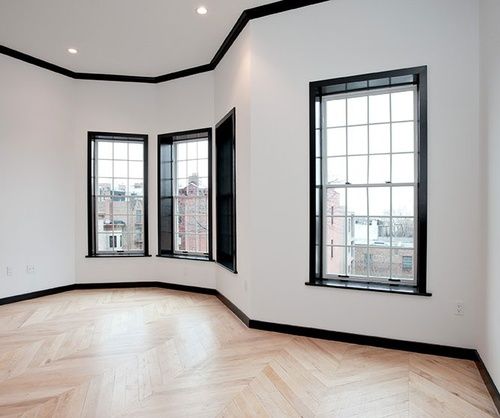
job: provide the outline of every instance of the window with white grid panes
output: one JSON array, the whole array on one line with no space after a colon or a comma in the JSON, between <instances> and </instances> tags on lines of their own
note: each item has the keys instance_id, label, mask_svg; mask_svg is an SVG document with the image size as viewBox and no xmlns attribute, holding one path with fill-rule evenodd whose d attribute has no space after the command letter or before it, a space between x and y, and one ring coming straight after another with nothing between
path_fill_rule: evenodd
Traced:
<instances>
[{"instance_id":1,"label":"window with white grid panes","mask_svg":"<svg viewBox=\"0 0 500 418\"><path fill-rule=\"evenodd\" d=\"M91 136L92 146L92 197L93 201L91 205L93 212L91 229L93 236L89 237L94 243L90 250L91 255L145 255L145 249L145 187L145 141L143 136L134 137L115 134L96 134Z\"/></svg>"},{"instance_id":2,"label":"window with white grid panes","mask_svg":"<svg viewBox=\"0 0 500 418\"><path fill-rule=\"evenodd\" d=\"M174 200L174 253L208 256L209 250L209 162L208 155L209 142L207 137L181 141L174 141L173 146Z\"/></svg>"},{"instance_id":3,"label":"window with white grid panes","mask_svg":"<svg viewBox=\"0 0 500 418\"><path fill-rule=\"evenodd\" d=\"M158 241L158 255L166 257L176 257L206 260L211 259L211 128L202 129L158 135L158 182L159 188L158 211L159 232Z\"/></svg>"},{"instance_id":4,"label":"window with white grid panes","mask_svg":"<svg viewBox=\"0 0 500 418\"><path fill-rule=\"evenodd\" d=\"M321 145L323 152L321 167L323 191L322 207L323 243L323 269L325 278L345 278L367 282L401 282L414 286L416 279L414 268L417 252L417 221L416 198L418 179L418 138L416 85L408 85L322 96L321 103Z\"/></svg>"}]
</instances>

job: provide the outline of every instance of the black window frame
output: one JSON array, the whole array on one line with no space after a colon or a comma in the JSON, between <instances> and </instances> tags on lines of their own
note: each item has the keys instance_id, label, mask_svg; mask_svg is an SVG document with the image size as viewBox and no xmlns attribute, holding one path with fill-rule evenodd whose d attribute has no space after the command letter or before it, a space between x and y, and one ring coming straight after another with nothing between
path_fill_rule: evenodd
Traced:
<instances>
[{"instance_id":1,"label":"black window frame","mask_svg":"<svg viewBox=\"0 0 500 418\"><path fill-rule=\"evenodd\" d=\"M212 145L212 127L181 131L163 134L158 135L157 150L157 198L158 232L158 250L157 257L185 259L203 261L213 261L213 200ZM208 256L203 256L187 252L185 253L178 253L174 251L174 204L173 193L171 196L172 201L171 208L171 220L170 225L171 236L170 249L161 249L162 216L161 201L162 197L161 184L161 165L162 161L161 150L163 145L172 146L176 142L183 142L191 140L184 137L199 134L206 134L208 141L208 243ZM173 186L174 179L173 172L170 178L172 182L170 190L173 192L174 184ZM171 160L171 168L173 168L173 160ZM192 138L193 141L201 138Z\"/></svg>"},{"instance_id":2,"label":"black window frame","mask_svg":"<svg viewBox=\"0 0 500 418\"><path fill-rule=\"evenodd\" d=\"M88 230L88 249L87 258L150 257L149 250L148 188L148 134L143 134L123 133L109 132L89 131L87 134L87 208ZM110 141L129 142L143 142L143 207L144 229L143 234L144 240L143 251L108 253L110 252L97 252L96 243L95 216L95 200L94 195L95 189L93 181L95 177L93 161L94 157L93 153L94 147L94 143L96 139L105 139Z\"/></svg>"},{"instance_id":3,"label":"black window frame","mask_svg":"<svg viewBox=\"0 0 500 418\"><path fill-rule=\"evenodd\" d=\"M310 215L309 226L310 230L309 249L309 280L306 285L374 291L427 296L432 296L427 290L427 143L427 66L414 67L317 81L309 82L310 164ZM323 272L322 249L323 245L322 232L322 184L317 185L317 170L316 166L317 150L316 126L317 120L317 103L321 101L322 97L359 91L365 91L405 85L416 85L417 97L418 127L419 137L418 157L417 204L417 229L418 239L417 246L416 285L412 286L396 283L390 284L354 281L341 277L337 279L325 278ZM316 192L319 188L319 202L317 202ZM319 217L319 229L316 221Z\"/></svg>"},{"instance_id":4,"label":"black window frame","mask_svg":"<svg viewBox=\"0 0 500 418\"><path fill-rule=\"evenodd\" d=\"M216 262L224 268L236 274L238 273L237 268L237 210L236 187L236 109L232 108L216 125L215 130L215 157L216 179L215 204L216 204L216 216L217 220L216 225ZM230 139L231 147L231 164L230 171L232 175L230 199L231 198L231 211L232 216L231 223L231 252L230 257L232 258L230 266L223 258L221 251L220 241L226 233L220 230L222 223L220 221L222 214L220 201L221 201L219 182L221 178L218 154L220 148L220 142L225 139L221 137L218 131L224 125L231 122L231 135Z\"/></svg>"}]
</instances>

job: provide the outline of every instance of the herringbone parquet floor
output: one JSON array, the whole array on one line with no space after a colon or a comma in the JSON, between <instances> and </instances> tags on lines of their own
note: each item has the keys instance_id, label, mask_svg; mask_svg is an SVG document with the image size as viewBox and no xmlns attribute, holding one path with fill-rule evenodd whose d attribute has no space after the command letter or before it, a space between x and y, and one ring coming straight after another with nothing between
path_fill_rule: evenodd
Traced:
<instances>
[{"instance_id":1,"label":"herringbone parquet floor","mask_svg":"<svg viewBox=\"0 0 500 418\"><path fill-rule=\"evenodd\" d=\"M160 289L105 290L74 291L0 307L0 417L7 417L290 417L490 417L498 415L473 362L292 336L248 329L216 297Z\"/></svg>"}]
</instances>

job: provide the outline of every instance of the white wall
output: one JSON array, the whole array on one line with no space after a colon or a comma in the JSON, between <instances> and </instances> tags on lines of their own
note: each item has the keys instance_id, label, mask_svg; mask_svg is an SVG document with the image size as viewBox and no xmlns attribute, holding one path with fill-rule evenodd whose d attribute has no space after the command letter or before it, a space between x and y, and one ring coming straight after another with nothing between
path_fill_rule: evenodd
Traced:
<instances>
[{"instance_id":1,"label":"white wall","mask_svg":"<svg viewBox=\"0 0 500 418\"><path fill-rule=\"evenodd\" d=\"M5 56L0 55L0 276L0 298L74 283L74 211L75 203L73 186L74 154L71 138L72 108L72 81L67 78ZM34 265L35 273L27 274L27 265ZM12 268L12 276L6 276L7 267Z\"/></svg>"},{"instance_id":2,"label":"white wall","mask_svg":"<svg viewBox=\"0 0 500 418\"><path fill-rule=\"evenodd\" d=\"M497 386L500 387L500 303L500 278L497 261L500 250L500 244L497 239L500 234L500 165L500 61L500 28L498 24L498 18L500 14L500 2L496 0L481 0L480 6L481 64L481 125L485 141L485 156L487 156L486 216L487 250L487 260L486 285L484 291L485 297L484 336L480 345L480 354Z\"/></svg>"},{"instance_id":3,"label":"white wall","mask_svg":"<svg viewBox=\"0 0 500 418\"><path fill-rule=\"evenodd\" d=\"M161 281L186 285L215 288L214 266L210 263L162 258L157 258L157 208L156 191L157 179L156 162L157 134L198 128L211 127L213 120L213 74L207 73L162 84L158 86L145 84L78 81L76 88L76 98L74 142L77 151L75 184L77 205L76 216L76 282ZM121 259L97 258L85 258L87 251L87 215L86 206L87 192L86 161L87 131L95 131L149 134L149 238L150 254L154 257Z\"/></svg>"},{"instance_id":4,"label":"white wall","mask_svg":"<svg viewBox=\"0 0 500 418\"><path fill-rule=\"evenodd\" d=\"M253 261L251 305L254 319L363 334L476 348L478 336L477 326L480 317L484 246L481 228L480 151L478 132L478 13L476 1L464 0L377 0L338 0L252 21L251 154ZM433 294L431 298L350 290L307 287L303 283L308 281L309 160L308 82L318 80L408 67L428 64L429 142L428 235L428 288ZM463 317L454 315L455 301L464 301L466 313Z\"/></svg>"},{"instance_id":5,"label":"white wall","mask_svg":"<svg viewBox=\"0 0 500 418\"><path fill-rule=\"evenodd\" d=\"M221 120L232 108L236 108L236 199L237 211L236 215L237 245L237 275L216 265L217 289L239 307L247 316L251 317L250 295L253 278L253 257L251 245L253 215L251 211L251 180L252 174L250 165L251 159L251 128L250 89L252 57L251 52L251 31L248 26L240 35L215 71L215 123Z\"/></svg>"}]
</instances>

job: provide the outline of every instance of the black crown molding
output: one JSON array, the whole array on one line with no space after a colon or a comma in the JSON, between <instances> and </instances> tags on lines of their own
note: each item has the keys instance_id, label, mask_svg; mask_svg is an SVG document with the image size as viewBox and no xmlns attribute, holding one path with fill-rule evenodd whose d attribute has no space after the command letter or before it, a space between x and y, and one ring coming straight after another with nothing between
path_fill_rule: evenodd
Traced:
<instances>
[{"instance_id":1,"label":"black crown molding","mask_svg":"<svg viewBox=\"0 0 500 418\"><path fill-rule=\"evenodd\" d=\"M275 323L251 319L232 302L216 289L153 281L141 282L91 283L78 283L4 298L0 298L0 305L8 304L61 293L74 290L89 289L143 288L160 288L214 295L245 324L248 328L295 335L343 342L353 344L372 346L389 349L449 357L474 361L489 393L495 405L500 413L500 394L477 350L473 349L393 339L327 330Z\"/></svg>"},{"instance_id":2,"label":"black crown molding","mask_svg":"<svg viewBox=\"0 0 500 418\"><path fill-rule=\"evenodd\" d=\"M186 77L214 70L236 40L249 21L255 19L324 2L331 0L282 0L276 2L244 10L235 24L210 62L210 63L173 72L158 76L141 76L76 72L2 45L0 45L0 54L8 56L68 77L74 79L83 80L104 81L127 82L156 84L172 80Z\"/></svg>"}]
</instances>

